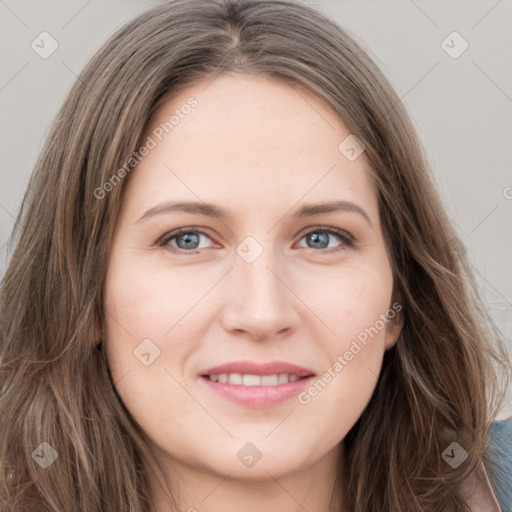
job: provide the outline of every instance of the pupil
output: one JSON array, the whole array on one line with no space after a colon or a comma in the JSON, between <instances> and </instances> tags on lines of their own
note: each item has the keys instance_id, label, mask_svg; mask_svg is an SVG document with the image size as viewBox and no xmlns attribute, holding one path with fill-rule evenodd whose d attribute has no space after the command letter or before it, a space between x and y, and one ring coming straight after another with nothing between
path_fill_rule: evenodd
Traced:
<instances>
[{"instance_id":1,"label":"pupil","mask_svg":"<svg viewBox=\"0 0 512 512\"><path fill-rule=\"evenodd\" d=\"M314 244L320 242L320 244L324 243L328 245L328 234L326 233L321 233L320 235L317 233L312 233L310 236ZM324 248L326 247L321 247Z\"/></svg>"}]
</instances>

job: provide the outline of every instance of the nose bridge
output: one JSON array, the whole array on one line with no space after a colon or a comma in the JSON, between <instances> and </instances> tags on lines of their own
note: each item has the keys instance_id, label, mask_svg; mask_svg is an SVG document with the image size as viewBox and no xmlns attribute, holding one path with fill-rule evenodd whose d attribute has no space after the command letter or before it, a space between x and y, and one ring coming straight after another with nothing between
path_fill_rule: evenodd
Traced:
<instances>
[{"instance_id":1,"label":"nose bridge","mask_svg":"<svg viewBox=\"0 0 512 512\"><path fill-rule=\"evenodd\" d=\"M274 336L279 332L292 327L297 317L294 312L293 301L293 293L287 288L283 265L278 251L270 247L269 236L265 245L252 237L247 237L238 245L231 278L227 319L227 328L249 331L256 337Z\"/></svg>"},{"instance_id":2,"label":"nose bridge","mask_svg":"<svg viewBox=\"0 0 512 512\"><path fill-rule=\"evenodd\" d=\"M278 251L272 248L268 239L264 247L263 242L258 242L252 237L248 237L237 248L238 257L235 266L235 272L253 306L263 307L263 309L278 308L283 306L283 301L287 301L285 295L289 292L280 280L276 274L280 273L283 266L279 260L279 256Z\"/></svg>"}]
</instances>

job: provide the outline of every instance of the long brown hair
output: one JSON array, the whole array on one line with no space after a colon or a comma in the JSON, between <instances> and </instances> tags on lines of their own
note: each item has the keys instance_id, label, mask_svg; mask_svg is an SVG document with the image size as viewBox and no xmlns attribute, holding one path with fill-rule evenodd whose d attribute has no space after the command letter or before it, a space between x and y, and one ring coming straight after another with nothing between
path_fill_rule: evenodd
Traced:
<instances>
[{"instance_id":1,"label":"long brown hair","mask_svg":"<svg viewBox=\"0 0 512 512\"><path fill-rule=\"evenodd\" d=\"M150 8L116 32L86 65L58 113L30 181L14 230L14 251L0 289L0 411L0 508L5 512L26 510L51 511L151 511L147 471L155 469L145 437L118 397L103 352L95 348L102 331L103 289L115 224L129 174L99 198L97 192L138 149L148 118L161 102L196 81L212 79L225 71L267 76L313 92L338 114L349 130L363 142L378 194L379 211L394 276L394 291L403 306L404 328L396 345L386 352L376 391L361 417L346 437L340 488L346 510L357 512L468 511L459 486L481 460L487 461L488 428L498 409L510 371L502 337L483 306L470 265L435 190L420 142L399 98L377 66L348 33L319 12L300 3L281 0L223 0L203 1L177 0ZM469 453L465 463L453 470L440 455L455 440ZM54 461L44 471L36 461L38 455Z\"/></svg>"}]
</instances>

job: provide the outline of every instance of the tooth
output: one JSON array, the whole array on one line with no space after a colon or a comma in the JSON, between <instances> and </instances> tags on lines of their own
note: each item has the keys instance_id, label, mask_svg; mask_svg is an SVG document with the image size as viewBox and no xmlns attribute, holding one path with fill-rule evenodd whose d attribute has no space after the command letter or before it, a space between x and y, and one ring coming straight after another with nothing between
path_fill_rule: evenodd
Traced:
<instances>
[{"instance_id":1,"label":"tooth","mask_svg":"<svg viewBox=\"0 0 512 512\"><path fill-rule=\"evenodd\" d=\"M274 375L268 375L262 376L261 380L261 384L265 386L266 385L277 385L278 383L278 375L276 374Z\"/></svg>"},{"instance_id":2,"label":"tooth","mask_svg":"<svg viewBox=\"0 0 512 512\"><path fill-rule=\"evenodd\" d=\"M244 374L236 373L228 374L224 373L224 374L209 375L210 380L214 382L225 383L248 386L272 386L296 381L300 379L300 377L296 375L291 375L284 373L280 374L266 375L262 376L250 374Z\"/></svg>"},{"instance_id":3,"label":"tooth","mask_svg":"<svg viewBox=\"0 0 512 512\"><path fill-rule=\"evenodd\" d=\"M246 374L247 375L243 375L243 385L248 386L260 386L262 382L261 376L256 375Z\"/></svg>"},{"instance_id":4,"label":"tooth","mask_svg":"<svg viewBox=\"0 0 512 512\"><path fill-rule=\"evenodd\" d=\"M233 384L239 384L239 385L243 384L243 381L242 374L236 373L231 373L233 374L229 374L228 381L228 383Z\"/></svg>"},{"instance_id":5,"label":"tooth","mask_svg":"<svg viewBox=\"0 0 512 512\"><path fill-rule=\"evenodd\" d=\"M289 382L288 381L288 374L284 374L286 373L282 374L279 374L278 377L278 383L280 384Z\"/></svg>"}]
</instances>

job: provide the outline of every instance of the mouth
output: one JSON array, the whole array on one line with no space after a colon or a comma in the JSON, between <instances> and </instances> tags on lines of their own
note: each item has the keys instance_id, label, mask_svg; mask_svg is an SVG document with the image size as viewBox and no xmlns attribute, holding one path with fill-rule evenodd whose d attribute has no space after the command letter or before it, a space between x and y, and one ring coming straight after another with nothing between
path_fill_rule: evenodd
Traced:
<instances>
[{"instance_id":1,"label":"mouth","mask_svg":"<svg viewBox=\"0 0 512 512\"><path fill-rule=\"evenodd\" d=\"M261 364L245 361L225 364L211 368L199 374L200 380L205 383L210 390L229 400L250 407L263 408L279 404L296 396L308 385L315 376L313 371L290 363L278 362Z\"/></svg>"}]
</instances>

